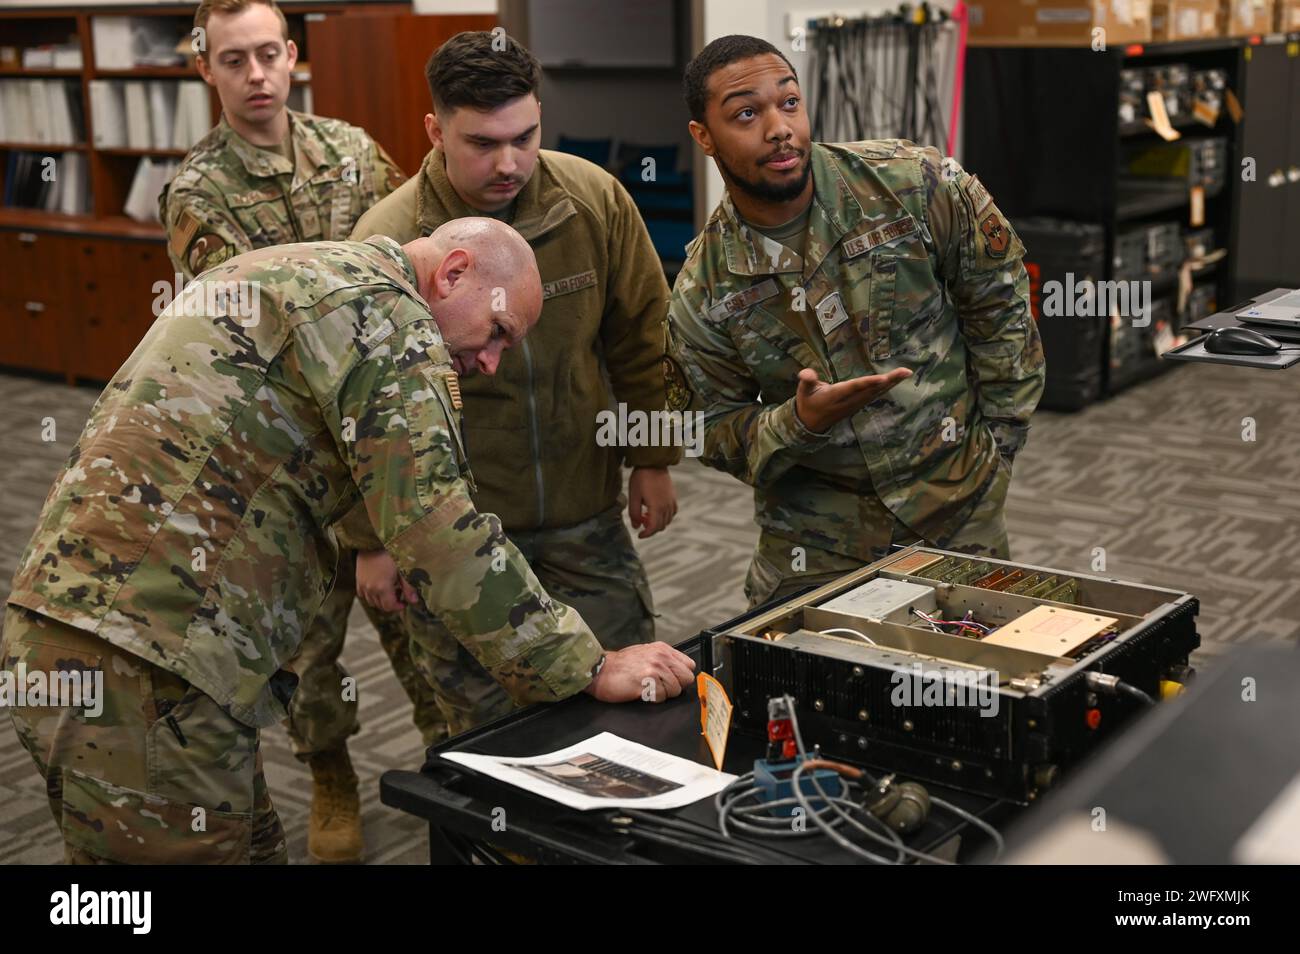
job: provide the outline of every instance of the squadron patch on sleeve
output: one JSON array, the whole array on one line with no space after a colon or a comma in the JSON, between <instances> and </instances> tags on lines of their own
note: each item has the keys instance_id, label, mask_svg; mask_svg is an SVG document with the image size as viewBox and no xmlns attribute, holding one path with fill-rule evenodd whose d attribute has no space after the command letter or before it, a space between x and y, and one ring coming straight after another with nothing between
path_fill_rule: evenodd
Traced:
<instances>
[{"instance_id":1,"label":"squadron patch on sleeve","mask_svg":"<svg viewBox=\"0 0 1300 954\"><path fill-rule=\"evenodd\" d=\"M970 176L962 187L969 202L982 237L986 254L991 258L1003 258L1009 249L1011 236L1009 226L993 201L992 197L976 176Z\"/></svg>"},{"instance_id":2,"label":"squadron patch on sleeve","mask_svg":"<svg viewBox=\"0 0 1300 954\"><path fill-rule=\"evenodd\" d=\"M201 235L190 244L187 259L192 273L196 275L220 264L232 257L233 247L222 238L214 233L206 233Z\"/></svg>"},{"instance_id":3,"label":"squadron patch on sleeve","mask_svg":"<svg viewBox=\"0 0 1300 954\"><path fill-rule=\"evenodd\" d=\"M989 212L980 222L980 229L984 239L987 252L990 256L999 258L1005 255L1009 246L1009 235L1005 224L995 210Z\"/></svg>"},{"instance_id":4,"label":"squadron patch on sleeve","mask_svg":"<svg viewBox=\"0 0 1300 954\"><path fill-rule=\"evenodd\" d=\"M664 355L664 367L667 409L671 411L685 411L693 401L693 393L678 362L670 355Z\"/></svg>"}]
</instances>

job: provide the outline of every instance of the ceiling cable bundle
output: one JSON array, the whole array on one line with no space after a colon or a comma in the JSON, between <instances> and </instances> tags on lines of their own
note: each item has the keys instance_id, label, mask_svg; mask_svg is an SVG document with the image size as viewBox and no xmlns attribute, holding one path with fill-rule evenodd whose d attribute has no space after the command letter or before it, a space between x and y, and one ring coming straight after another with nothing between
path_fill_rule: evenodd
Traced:
<instances>
[{"instance_id":1,"label":"ceiling cable bundle","mask_svg":"<svg viewBox=\"0 0 1300 954\"><path fill-rule=\"evenodd\" d=\"M901 6L897 13L853 18L834 16L810 21L810 67L813 139L820 141L855 141L867 139L901 138L953 150L964 54L965 5L959 3L953 15L925 3ZM952 85L953 102L947 117L940 92Z\"/></svg>"}]
</instances>

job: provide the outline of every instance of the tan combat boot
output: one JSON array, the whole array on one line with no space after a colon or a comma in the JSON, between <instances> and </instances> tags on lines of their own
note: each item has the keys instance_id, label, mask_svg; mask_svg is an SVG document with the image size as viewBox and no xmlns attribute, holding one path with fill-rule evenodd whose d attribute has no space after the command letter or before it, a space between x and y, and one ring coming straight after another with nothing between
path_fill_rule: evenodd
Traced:
<instances>
[{"instance_id":1,"label":"tan combat boot","mask_svg":"<svg viewBox=\"0 0 1300 954\"><path fill-rule=\"evenodd\" d=\"M346 746L316 754L309 758L313 784L308 840L308 853L315 862L326 864L360 864L363 854L358 779L352 767Z\"/></svg>"}]
</instances>

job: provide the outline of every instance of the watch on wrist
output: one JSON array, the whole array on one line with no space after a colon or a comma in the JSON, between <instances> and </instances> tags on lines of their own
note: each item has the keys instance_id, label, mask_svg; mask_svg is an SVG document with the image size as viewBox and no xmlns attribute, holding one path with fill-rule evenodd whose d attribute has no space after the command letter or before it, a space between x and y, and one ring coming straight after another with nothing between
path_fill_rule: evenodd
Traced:
<instances>
[{"instance_id":1,"label":"watch on wrist","mask_svg":"<svg viewBox=\"0 0 1300 954\"><path fill-rule=\"evenodd\" d=\"M591 672L591 678L593 683L598 676L606 663L608 654L603 652Z\"/></svg>"}]
</instances>

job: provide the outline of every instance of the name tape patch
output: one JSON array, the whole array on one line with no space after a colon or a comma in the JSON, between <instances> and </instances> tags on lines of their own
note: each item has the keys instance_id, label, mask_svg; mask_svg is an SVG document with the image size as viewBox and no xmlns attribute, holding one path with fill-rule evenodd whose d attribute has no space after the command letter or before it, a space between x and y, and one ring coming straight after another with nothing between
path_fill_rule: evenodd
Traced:
<instances>
[{"instance_id":1,"label":"name tape patch","mask_svg":"<svg viewBox=\"0 0 1300 954\"><path fill-rule=\"evenodd\" d=\"M543 284L543 300L578 291L595 285L597 280L596 272L592 269L584 272Z\"/></svg>"},{"instance_id":2,"label":"name tape patch","mask_svg":"<svg viewBox=\"0 0 1300 954\"><path fill-rule=\"evenodd\" d=\"M965 189L972 204L977 218L994 200L976 176L971 176L966 184Z\"/></svg>"},{"instance_id":3,"label":"name tape patch","mask_svg":"<svg viewBox=\"0 0 1300 954\"><path fill-rule=\"evenodd\" d=\"M744 311L763 301L778 295L780 290L776 280L769 278L746 289L732 293L711 306L708 311L709 318L714 321L719 321Z\"/></svg>"},{"instance_id":4,"label":"name tape patch","mask_svg":"<svg viewBox=\"0 0 1300 954\"><path fill-rule=\"evenodd\" d=\"M879 227L869 232L850 238L842 243L841 247L843 259L851 259L866 253L881 245L918 231L918 224L910 214L903 218Z\"/></svg>"}]
</instances>

